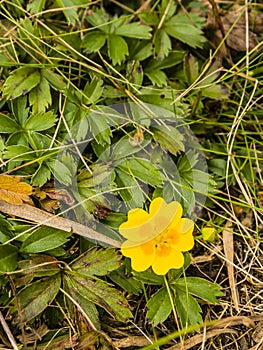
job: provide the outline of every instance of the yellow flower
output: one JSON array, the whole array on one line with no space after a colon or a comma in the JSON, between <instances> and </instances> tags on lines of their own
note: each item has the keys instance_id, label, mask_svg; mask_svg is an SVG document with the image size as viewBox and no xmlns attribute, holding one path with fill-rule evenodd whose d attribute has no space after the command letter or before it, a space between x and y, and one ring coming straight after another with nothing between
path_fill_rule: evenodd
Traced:
<instances>
[{"instance_id":1,"label":"yellow flower","mask_svg":"<svg viewBox=\"0 0 263 350\"><path fill-rule=\"evenodd\" d=\"M122 235L127 239L121 246L121 251L124 256L131 258L132 268L136 271L140 272L145 270L152 266L153 271L159 275L165 275L171 268L178 269L184 265L184 257L182 252L192 249L194 245L193 233L194 224L192 220L186 218L182 218L182 207L176 200L168 204L162 198L158 197L151 202L149 209L149 213L140 208L134 209L128 212L128 220L120 225L119 230Z\"/></svg>"}]
</instances>

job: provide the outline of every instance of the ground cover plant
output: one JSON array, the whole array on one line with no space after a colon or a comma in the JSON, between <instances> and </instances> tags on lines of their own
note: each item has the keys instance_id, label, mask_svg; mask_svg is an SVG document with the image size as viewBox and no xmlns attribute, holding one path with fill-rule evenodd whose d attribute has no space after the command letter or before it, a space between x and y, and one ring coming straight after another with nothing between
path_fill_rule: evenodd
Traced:
<instances>
[{"instance_id":1,"label":"ground cover plant","mask_svg":"<svg viewBox=\"0 0 263 350\"><path fill-rule=\"evenodd\" d=\"M262 159L262 5L256 1L195 1L157 0L135 1L33 0L29 1L9 0L0 2L0 88L1 92L0 135L0 349L263 349L262 272L262 204L263 198Z\"/></svg>"}]
</instances>

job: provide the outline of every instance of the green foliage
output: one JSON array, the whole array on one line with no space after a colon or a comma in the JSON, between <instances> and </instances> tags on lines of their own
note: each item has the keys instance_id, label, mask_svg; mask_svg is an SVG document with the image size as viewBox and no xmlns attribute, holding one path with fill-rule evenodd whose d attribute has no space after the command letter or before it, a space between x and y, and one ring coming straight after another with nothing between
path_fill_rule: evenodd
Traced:
<instances>
[{"instance_id":1,"label":"green foliage","mask_svg":"<svg viewBox=\"0 0 263 350\"><path fill-rule=\"evenodd\" d=\"M221 188L224 194L226 181L230 193L234 187L234 203L238 202L237 192L243 209L246 198L256 198L253 213L261 210L261 201L255 192L261 179L262 160L256 145L261 145L259 124L262 113L259 107L261 62L253 53L253 65L244 67L245 60L230 54L215 60L214 40L205 38L210 30L206 21L209 16L207 8L198 2L180 2L167 0L151 1L148 7L136 7L139 2L91 2L84 0L1 1L0 69L1 73L0 154L1 172L20 176L34 187L33 204L45 211L50 203L53 214L60 214L57 199L65 210L64 214L111 237L121 240L117 230L130 209L147 207L151 199L161 196L168 202L175 200L181 202L185 214L195 217L196 206L204 204L206 196L213 196L213 203L207 199L206 207L214 205L221 195L215 188ZM188 276L186 271L191 261L187 254L184 269L169 271L166 284L162 276L154 275L150 270L140 273L132 271L127 260L122 260L116 250L99 248L96 244L79 239L72 233L44 226L34 229L31 224L0 216L0 306L12 316L13 325L24 324L26 331L43 320L50 322L48 335L34 345L38 348L60 349L73 347L67 333L65 315L73 328L81 331L78 314L99 330L105 313L122 323L132 316L125 294L135 303L144 291L147 318L156 326L166 321L172 312L177 312L182 326L201 324L201 303L217 303L221 293L218 285L204 279ZM77 340L81 343L102 341L97 334L84 335ZM213 227L222 227L223 222L209 212L209 220ZM204 150L206 160L190 129L198 136ZM242 134L231 144L231 134L237 132L242 127ZM254 193L243 195L244 188ZM253 93L258 99L251 104ZM57 335L58 328L66 333ZM234 74L236 81L229 83ZM201 219L206 221L206 211ZM15 327L15 336L20 331Z\"/></svg>"},{"instance_id":2,"label":"green foliage","mask_svg":"<svg viewBox=\"0 0 263 350\"><path fill-rule=\"evenodd\" d=\"M44 226L37 229L28 236L22 245L20 251L23 253L37 253L47 251L58 247L66 243L68 237L73 233L71 233L53 228Z\"/></svg>"}]
</instances>

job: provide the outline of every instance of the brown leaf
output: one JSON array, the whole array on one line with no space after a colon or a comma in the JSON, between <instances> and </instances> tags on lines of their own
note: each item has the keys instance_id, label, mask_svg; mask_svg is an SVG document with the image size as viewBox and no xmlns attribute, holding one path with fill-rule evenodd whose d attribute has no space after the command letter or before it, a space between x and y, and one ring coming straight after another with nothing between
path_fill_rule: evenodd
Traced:
<instances>
[{"instance_id":1,"label":"brown leaf","mask_svg":"<svg viewBox=\"0 0 263 350\"><path fill-rule=\"evenodd\" d=\"M21 178L16 176L2 175L0 175L0 199L13 204L22 204L23 202L27 202L32 203L32 202L29 196L32 194L32 187L28 184L24 182L20 182Z\"/></svg>"},{"instance_id":2,"label":"brown leaf","mask_svg":"<svg viewBox=\"0 0 263 350\"><path fill-rule=\"evenodd\" d=\"M233 231L232 225L231 221L228 221L225 226L223 232L223 243L224 251L226 259L226 263L229 281L230 288L233 301L234 305L237 310L239 310L238 305L238 296L236 288L236 284L234 276L234 268L233 264L234 254Z\"/></svg>"}]
</instances>

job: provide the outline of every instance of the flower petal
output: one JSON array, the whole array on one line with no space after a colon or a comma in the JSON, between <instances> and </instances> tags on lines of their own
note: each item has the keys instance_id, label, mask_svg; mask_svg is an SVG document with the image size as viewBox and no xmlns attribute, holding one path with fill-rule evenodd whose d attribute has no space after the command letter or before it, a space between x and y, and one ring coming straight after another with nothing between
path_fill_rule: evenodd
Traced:
<instances>
[{"instance_id":1,"label":"flower petal","mask_svg":"<svg viewBox=\"0 0 263 350\"><path fill-rule=\"evenodd\" d=\"M135 246L130 246L134 242L126 241L122 244L121 249L121 251L124 256L129 257L131 258L131 262L132 268L136 271L140 272L145 270L151 266L154 260L155 255L154 242L154 241L147 242L147 243Z\"/></svg>"},{"instance_id":2,"label":"flower petal","mask_svg":"<svg viewBox=\"0 0 263 350\"><path fill-rule=\"evenodd\" d=\"M179 233L179 241L175 243L176 249L177 249L181 251L187 251L192 249L194 245L194 238L192 234L194 228L194 224L192 220L186 218L182 218L179 223L177 227L177 229Z\"/></svg>"},{"instance_id":3,"label":"flower petal","mask_svg":"<svg viewBox=\"0 0 263 350\"><path fill-rule=\"evenodd\" d=\"M152 265L152 268L155 273L159 275L164 275L171 269L178 269L182 267L184 263L184 257L182 253L171 246L169 253L164 256L162 255L156 254L154 261Z\"/></svg>"},{"instance_id":4,"label":"flower petal","mask_svg":"<svg viewBox=\"0 0 263 350\"><path fill-rule=\"evenodd\" d=\"M160 197L154 199L150 205L149 212L150 210L150 215L155 215L153 216L154 224L154 229L156 233L160 233L164 230L171 224L176 224L181 217L182 215L182 207L179 202L175 201L172 202L168 204Z\"/></svg>"}]
</instances>

